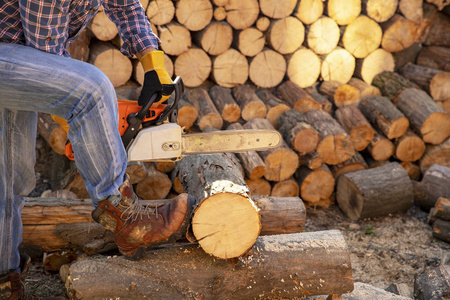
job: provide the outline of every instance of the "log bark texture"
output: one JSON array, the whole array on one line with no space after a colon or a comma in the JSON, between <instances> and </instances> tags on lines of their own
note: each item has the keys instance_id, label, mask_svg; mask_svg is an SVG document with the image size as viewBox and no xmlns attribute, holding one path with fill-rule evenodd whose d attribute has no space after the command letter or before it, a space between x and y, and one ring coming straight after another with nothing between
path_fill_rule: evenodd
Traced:
<instances>
[{"instance_id":1,"label":"log bark texture","mask_svg":"<svg viewBox=\"0 0 450 300\"><path fill-rule=\"evenodd\" d=\"M443 166L435 164L428 169L424 174L422 180L419 182L413 181L414 189L414 195L415 199L420 206L426 209L434 207L439 197L443 197L450 198L450 185L448 184L450 181L450 168Z\"/></svg>"}]
</instances>

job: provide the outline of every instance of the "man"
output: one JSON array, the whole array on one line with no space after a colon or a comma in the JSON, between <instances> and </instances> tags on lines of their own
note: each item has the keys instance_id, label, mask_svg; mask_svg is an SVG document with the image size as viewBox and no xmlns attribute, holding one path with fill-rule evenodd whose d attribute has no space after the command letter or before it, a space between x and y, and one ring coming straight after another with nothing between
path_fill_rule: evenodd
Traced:
<instances>
[{"instance_id":1,"label":"man","mask_svg":"<svg viewBox=\"0 0 450 300\"><path fill-rule=\"evenodd\" d=\"M166 86L173 84L165 69L162 51L157 51L160 41L151 30L143 9L137 0L2 0L0 4L0 299L38 299L26 293L21 280L24 275L29 258L19 253L18 247L22 240L21 210L24 204L23 197L30 193L35 185L34 165L37 112L47 113L66 119L70 128L68 135L74 151L76 164L94 204L93 219L113 231L119 250L128 257L139 257L143 249L154 244L176 239L179 232L184 230L187 221L191 199L186 194L182 194L168 204L153 212L140 205L125 172L127 164L126 154L118 129L118 116L117 101L114 89L107 77L93 65L69 58L67 48L103 5L105 13L118 27L120 35L124 43L120 51L125 55L139 57L146 73L143 89L139 103L143 103L150 94L157 92L167 99Z\"/></svg>"}]
</instances>

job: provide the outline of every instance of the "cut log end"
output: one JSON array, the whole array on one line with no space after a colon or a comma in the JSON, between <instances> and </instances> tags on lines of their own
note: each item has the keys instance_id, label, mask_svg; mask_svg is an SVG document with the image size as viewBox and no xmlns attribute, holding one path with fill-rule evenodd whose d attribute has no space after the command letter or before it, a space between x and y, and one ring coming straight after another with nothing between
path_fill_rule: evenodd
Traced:
<instances>
[{"instance_id":1,"label":"cut log end","mask_svg":"<svg viewBox=\"0 0 450 300\"><path fill-rule=\"evenodd\" d=\"M265 118L267 112L267 108L266 107L262 101L252 101L246 105L242 111L242 118L247 121L252 119L259 118Z\"/></svg>"},{"instance_id":2,"label":"cut log end","mask_svg":"<svg viewBox=\"0 0 450 300\"><path fill-rule=\"evenodd\" d=\"M292 176L295 172L298 166L299 159L297 154L292 150L283 148L278 150L271 153L265 158L266 168L265 179L272 181L281 181L287 179Z\"/></svg>"},{"instance_id":3,"label":"cut log end","mask_svg":"<svg viewBox=\"0 0 450 300\"><path fill-rule=\"evenodd\" d=\"M352 143L347 134L339 134L337 135L331 135L324 138L320 143L317 148L317 152L321 155L325 163L333 165L341 163L345 161L354 155L354 149Z\"/></svg>"},{"instance_id":4,"label":"cut log end","mask_svg":"<svg viewBox=\"0 0 450 300\"><path fill-rule=\"evenodd\" d=\"M373 140L374 136L374 132L373 128L369 125L362 125L355 127L350 133L350 138L352 142L353 146L355 150L360 151L364 150L370 143Z\"/></svg>"},{"instance_id":5,"label":"cut log end","mask_svg":"<svg viewBox=\"0 0 450 300\"><path fill-rule=\"evenodd\" d=\"M436 112L431 114L424 122L420 130L423 138L424 142L432 144L439 144L443 142L446 138L450 136L450 116L443 112Z\"/></svg>"},{"instance_id":6,"label":"cut log end","mask_svg":"<svg viewBox=\"0 0 450 300\"><path fill-rule=\"evenodd\" d=\"M194 234L202 248L208 253L220 258L227 259L241 256L253 246L260 232L261 227L259 214L256 207L251 200L241 195L228 193L221 193L212 196L202 202L195 212L192 222L192 227Z\"/></svg>"},{"instance_id":7,"label":"cut log end","mask_svg":"<svg viewBox=\"0 0 450 300\"><path fill-rule=\"evenodd\" d=\"M408 119L405 117L401 117L393 122L387 134L387 137L390 139L397 138L403 136L409 127L410 124Z\"/></svg>"},{"instance_id":8,"label":"cut log end","mask_svg":"<svg viewBox=\"0 0 450 300\"><path fill-rule=\"evenodd\" d=\"M212 128L221 129L223 124L223 120L221 116L219 114L215 113L210 113L210 114L203 116L200 120L199 118L198 123L199 128L203 131L209 128Z\"/></svg>"},{"instance_id":9,"label":"cut log end","mask_svg":"<svg viewBox=\"0 0 450 300\"><path fill-rule=\"evenodd\" d=\"M234 104L226 104L222 112L222 119L228 122L233 123L238 121L241 115L241 109L238 105Z\"/></svg>"},{"instance_id":10,"label":"cut log end","mask_svg":"<svg viewBox=\"0 0 450 300\"><path fill-rule=\"evenodd\" d=\"M311 153L316 150L317 146L318 145L320 140L320 136L317 132L317 131L311 128L307 129L305 129L298 133L294 140L292 142L292 147L297 150L300 154L306 154Z\"/></svg>"},{"instance_id":11,"label":"cut log end","mask_svg":"<svg viewBox=\"0 0 450 300\"><path fill-rule=\"evenodd\" d=\"M300 189L301 198L311 204L324 200L328 199L333 192L335 187L335 180L333 176L329 171L320 169L321 170L316 170L306 177L301 184Z\"/></svg>"}]
</instances>

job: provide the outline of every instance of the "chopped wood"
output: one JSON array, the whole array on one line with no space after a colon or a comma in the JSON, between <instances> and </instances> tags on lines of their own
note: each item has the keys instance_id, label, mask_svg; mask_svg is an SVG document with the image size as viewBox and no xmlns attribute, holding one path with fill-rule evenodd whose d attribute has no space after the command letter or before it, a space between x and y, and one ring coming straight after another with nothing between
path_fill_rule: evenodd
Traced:
<instances>
[{"instance_id":1,"label":"chopped wood","mask_svg":"<svg viewBox=\"0 0 450 300\"><path fill-rule=\"evenodd\" d=\"M89 29L85 29L81 31L80 32L77 37L70 45L67 49L68 52L73 59L75 59L86 62L89 60L90 47L89 49L91 38L91 33L87 30Z\"/></svg>"},{"instance_id":2,"label":"chopped wood","mask_svg":"<svg viewBox=\"0 0 450 300\"><path fill-rule=\"evenodd\" d=\"M262 178L257 178L259 179L245 179L246 183L248 186L251 194L254 195L269 196L271 193L271 185L267 180Z\"/></svg>"},{"instance_id":3,"label":"chopped wood","mask_svg":"<svg viewBox=\"0 0 450 300\"><path fill-rule=\"evenodd\" d=\"M390 157L394 155L395 151L395 146L391 141L375 131L374 133L374 137L370 143L367 147L367 151L374 160L379 162L388 160Z\"/></svg>"},{"instance_id":4,"label":"chopped wood","mask_svg":"<svg viewBox=\"0 0 450 300\"><path fill-rule=\"evenodd\" d=\"M346 105L355 104L357 105L361 100L360 91L356 88L350 85L334 80L328 81L323 81L318 90L323 94L328 96L328 97L333 103L337 107L341 107Z\"/></svg>"},{"instance_id":5,"label":"chopped wood","mask_svg":"<svg viewBox=\"0 0 450 300\"><path fill-rule=\"evenodd\" d=\"M138 162L129 162L127 165L126 173L128 174L129 178L131 184L136 184L143 180L147 175L147 170L146 165L142 162L136 161Z\"/></svg>"},{"instance_id":6,"label":"chopped wood","mask_svg":"<svg viewBox=\"0 0 450 300\"><path fill-rule=\"evenodd\" d=\"M320 75L321 69L321 61L318 55L311 50L307 48L302 47L291 54L286 56L287 68L286 74L290 81L295 83L302 88L310 87L317 81Z\"/></svg>"},{"instance_id":7,"label":"chopped wood","mask_svg":"<svg viewBox=\"0 0 450 300\"><path fill-rule=\"evenodd\" d=\"M265 103L267 110L266 118L270 121L272 125L275 129L279 129L279 118L282 113L291 109L284 101L277 97L272 93L267 90L263 89L258 89L260 90L256 90L256 95Z\"/></svg>"},{"instance_id":8,"label":"chopped wood","mask_svg":"<svg viewBox=\"0 0 450 300\"><path fill-rule=\"evenodd\" d=\"M330 17L335 20L338 25L345 25L349 24L353 21L360 15L361 9L361 0L329 0L327 4L326 10L326 14Z\"/></svg>"},{"instance_id":9,"label":"chopped wood","mask_svg":"<svg viewBox=\"0 0 450 300\"><path fill-rule=\"evenodd\" d=\"M203 50L195 47L191 47L188 51L180 55L175 59L174 66L175 75L180 76L183 80L184 84L188 87L197 87L201 85L209 76L211 71L212 65L211 60L207 53Z\"/></svg>"},{"instance_id":10,"label":"chopped wood","mask_svg":"<svg viewBox=\"0 0 450 300\"><path fill-rule=\"evenodd\" d=\"M197 110L199 114L197 119L197 123L201 131L211 128L221 129L223 125L223 120L221 116L211 99L206 89L200 87L188 91L186 94L186 101L192 104Z\"/></svg>"},{"instance_id":11,"label":"chopped wood","mask_svg":"<svg viewBox=\"0 0 450 300\"><path fill-rule=\"evenodd\" d=\"M231 123L238 121L241 116L241 109L235 99L233 98L231 89L219 86L220 85L215 85L209 89L209 94L215 106L220 113L223 119L224 120Z\"/></svg>"},{"instance_id":12,"label":"chopped wood","mask_svg":"<svg viewBox=\"0 0 450 300\"><path fill-rule=\"evenodd\" d=\"M328 99L325 95L320 94L316 89L315 91L311 92L310 91L310 96L317 102L321 105L322 109L331 115L333 111L333 105Z\"/></svg>"},{"instance_id":13,"label":"chopped wood","mask_svg":"<svg viewBox=\"0 0 450 300\"><path fill-rule=\"evenodd\" d=\"M69 264L76 260L79 256L73 251L61 251L57 252L49 253L44 253L43 259L43 265L46 270L54 272L58 272L60 269L62 265Z\"/></svg>"},{"instance_id":14,"label":"chopped wood","mask_svg":"<svg viewBox=\"0 0 450 300\"><path fill-rule=\"evenodd\" d=\"M381 25L383 30L383 36L381 42L381 47L389 52L397 52L402 50L412 45L415 41L417 37L418 25L413 21L409 20L398 14L396 14L386 22Z\"/></svg>"},{"instance_id":15,"label":"chopped wood","mask_svg":"<svg viewBox=\"0 0 450 300\"><path fill-rule=\"evenodd\" d=\"M324 9L324 5L322 0L300 0L302 1L298 1L298 4L295 10L293 15L299 19L305 24L309 25L316 21L323 13Z\"/></svg>"},{"instance_id":16,"label":"chopped wood","mask_svg":"<svg viewBox=\"0 0 450 300\"><path fill-rule=\"evenodd\" d=\"M213 6L209 0L180 0L176 2L176 12L175 10L176 17L179 23L183 25L191 31L198 31L203 29L211 22L213 15Z\"/></svg>"},{"instance_id":17,"label":"chopped wood","mask_svg":"<svg viewBox=\"0 0 450 300\"><path fill-rule=\"evenodd\" d=\"M187 28L180 24L176 22L172 22L170 23L159 27L158 33L159 32L158 36L161 41L161 48L165 53L169 55L173 55L177 56L189 50L192 45L191 40L191 33Z\"/></svg>"},{"instance_id":18,"label":"chopped wood","mask_svg":"<svg viewBox=\"0 0 450 300\"><path fill-rule=\"evenodd\" d=\"M231 26L226 22L222 21L220 22L216 21L212 21L203 29L194 33L193 36L194 41L204 50L210 55L214 56L219 55L223 53L229 49L233 40L233 31Z\"/></svg>"},{"instance_id":19,"label":"chopped wood","mask_svg":"<svg viewBox=\"0 0 450 300\"><path fill-rule=\"evenodd\" d=\"M267 111L267 109L264 103L256 94L253 88L249 85L241 85L234 87L232 91L234 98L239 105L241 109L241 115L244 120L247 121L257 118L265 118Z\"/></svg>"},{"instance_id":20,"label":"chopped wood","mask_svg":"<svg viewBox=\"0 0 450 300\"><path fill-rule=\"evenodd\" d=\"M386 71L393 72L395 68L395 63L393 55L389 52L383 49L379 48L372 52L366 57L362 59L357 59L356 62L355 72L355 76L362 79L368 84L373 84L373 80L379 74Z\"/></svg>"},{"instance_id":21,"label":"chopped wood","mask_svg":"<svg viewBox=\"0 0 450 300\"><path fill-rule=\"evenodd\" d=\"M433 218L448 221L450 221L450 200L449 198L439 197L434 207Z\"/></svg>"},{"instance_id":22,"label":"chopped wood","mask_svg":"<svg viewBox=\"0 0 450 300\"><path fill-rule=\"evenodd\" d=\"M326 81L338 81L342 83L347 83L354 74L355 66L355 57L348 51L340 47L337 47L329 53L323 57L322 61L321 72L321 77Z\"/></svg>"},{"instance_id":23,"label":"chopped wood","mask_svg":"<svg viewBox=\"0 0 450 300\"><path fill-rule=\"evenodd\" d=\"M149 163L145 163L146 166L147 176L136 184L135 193L141 198L147 200L154 200L165 199L169 193L172 187L172 182L168 175L162 172L157 169L155 163L151 162Z\"/></svg>"},{"instance_id":24,"label":"chopped wood","mask_svg":"<svg viewBox=\"0 0 450 300\"><path fill-rule=\"evenodd\" d=\"M296 6L297 2L297 0L289 0L275 1L277 2L270 0L260 0L259 2L261 13L273 19L281 19L290 16L294 10Z\"/></svg>"},{"instance_id":25,"label":"chopped wood","mask_svg":"<svg viewBox=\"0 0 450 300\"><path fill-rule=\"evenodd\" d=\"M423 0L399 0L398 7L399 12L407 19L412 21L416 23L417 24L421 23L423 19Z\"/></svg>"},{"instance_id":26,"label":"chopped wood","mask_svg":"<svg viewBox=\"0 0 450 300\"><path fill-rule=\"evenodd\" d=\"M248 57L251 57L255 56L263 50L265 45L265 37L262 31L254 27L250 27L240 31L235 30L233 37L233 46L237 49L243 54Z\"/></svg>"},{"instance_id":27,"label":"chopped wood","mask_svg":"<svg viewBox=\"0 0 450 300\"><path fill-rule=\"evenodd\" d=\"M400 161L405 162L412 162L416 161L420 159L424 153L425 149L425 144L423 140L412 131L413 130L408 129L404 135L396 140L395 141L395 146L396 148L395 153L395 157L399 159Z\"/></svg>"},{"instance_id":28,"label":"chopped wood","mask_svg":"<svg viewBox=\"0 0 450 300\"><path fill-rule=\"evenodd\" d=\"M103 41L110 41L118 34L118 30L116 25L108 17L104 11L99 11L94 17L88 26L89 29L98 40Z\"/></svg>"},{"instance_id":29,"label":"chopped wood","mask_svg":"<svg viewBox=\"0 0 450 300\"><path fill-rule=\"evenodd\" d=\"M293 52L300 48L304 40L305 32L304 26L300 20L291 16L290 16L277 20L273 20L267 32L267 42L270 47L278 52L282 54L288 54ZM276 5L279 6L278 2Z\"/></svg>"},{"instance_id":30,"label":"chopped wood","mask_svg":"<svg viewBox=\"0 0 450 300\"><path fill-rule=\"evenodd\" d=\"M223 6L219 6L214 8L213 16L216 21L222 21L226 19L227 12Z\"/></svg>"},{"instance_id":31,"label":"chopped wood","mask_svg":"<svg viewBox=\"0 0 450 300\"><path fill-rule=\"evenodd\" d=\"M313 170L316 169L321 168L323 164L323 158L316 152L314 152L314 153L302 155L299 156L299 166L301 165Z\"/></svg>"},{"instance_id":32,"label":"chopped wood","mask_svg":"<svg viewBox=\"0 0 450 300\"><path fill-rule=\"evenodd\" d=\"M360 92L361 99L370 98L368 97L377 96L381 96L381 94L380 90L376 87L372 85L370 85L366 82L358 78L354 77L352 77L348 82L349 85L354 87L358 89Z\"/></svg>"},{"instance_id":33,"label":"chopped wood","mask_svg":"<svg viewBox=\"0 0 450 300\"><path fill-rule=\"evenodd\" d=\"M44 113L38 113L37 131L46 141L50 146L52 150L59 154L65 154L65 146L68 139L66 131L57 123L52 119L51 115Z\"/></svg>"},{"instance_id":34,"label":"chopped wood","mask_svg":"<svg viewBox=\"0 0 450 300\"><path fill-rule=\"evenodd\" d=\"M308 47L318 55L328 54L329 53L336 48L340 38L340 32L339 27L336 22L332 19L326 16L322 16L308 27L306 33L306 40Z\"/></svg>"},{"instance_id":35,"label":"chopped wood","mask_svg":"<svg viewBox=\"0 0 450 300\"><path fill-rule=\"evenodd\" d=\"M391 71L384 71L374 76L372 83L373 85L379 88L383 96L387 97L392 100L402 91L407 88L418 88L417 84L414 83L398 73Z\"/></svg>"},{"instance_id":36,"label":"chopped wood","mask_svg":"<svg viewBox=\"0 0 450 300\"><path fill-rule=\"evenodd\" d=\"M248 0L244 1L238 0L229 0L225 7L226 12L227 10L227 16L226 20L233 28L237 30L241 30L249 27L255 23L258 18L259 12L259 5L257 0Z\"/></svg>"},{"instance_id":37,"label":"chopped wood","mask_svg":"<svg viewBox=\"0 0 450 300\"><path fill-rule=\"evenodd\" d=\"M407 88L400 93L394 100L395 105L402 111L409 120L412 128L419 134L425 143L437 144L441 143L450 136L450 116L444 112L428 94L421 90L413 88Z\"/></svg>"},{"instance_id":38,"label":"chopped wood","mask_svg":"<svg viewBox=\"0 0 450 300\"><path fill-rule=\"evenodd\" d=\"M221 86L230 88L246 82L249 76L249 67L248 62L245 56L238 51L231 48L212 59L213 65L211 75L215 82Z\"/></svg>"},{"instance_id":39,"label":"chopped wood","mask_svg":"<svg viewBox=\"0 0 450 300\"><path fill-rule=\"evenodd\" d=\"M286 61L283 56L283 55L269 48L266 48L255 56L249 59L249 63L248 74L249 79L256 85L263 88L271 88L276 86L281 83L286 73Z\"/></svg>"},{"instance_id":40,"label":"chopped wood","mask_svg":"<svg viewBox=\"0 0 450 300\"><path fill-rule=\"evenodd\" d=\"M297 182L296 182L294 178L291 178L286 180L274 183L272 188L271 195L271 196L280 197L295 197L299 196L299 186Z\"/></svg>"},{"instance_id":41,"label":"chopped wood","mask_svg":"<svg viewBox=\"0 0 450 300\"><path fill-rule=\"evenodd\" d=\"M196 107L195 109L195 106L188 102L183 99L181 99L178 104L178 108L177 123L187 131L193 126L198 117L198 111Z\"/></svg>"},{"instance_id":42,"label":"chopped wood","mask_svg":"<svg viewBox=\"0 0 450 300\"><path fill-rule=\"evenodd\" d=\"M364 15L361 15L354 19L345 29L344 33L342 37L342 44L344 48L348 51L356 58L363 58L368 56L368 55L379 47L382 40L382 30L379 24L370 18Z\"/></svg>"},{"instance_id":43,"label":"chopped wood","mask_svg":"<svg viewBox=\"0 0 450 300\"><path fill-rule=\"evenodd\" d=\"M318 202L329 199L335 188L335 180L329 169L325 164L320 168L312 170L304 166L300 166L296 171L295 176L300 187L300 195L303 200L310 205L313 205Z\"/></svg>"},{"instance_id":44,"label":"chopped wood","mask_svg":"<svg viewBox=\"0 0 450 300\"><path fill-rule=\"evenodd\" d=\"M150 2L146 10L146 14L150 22L155 25L164 25L170 23L174 17L175 11L174 3L169 0L156 0Z\"/></svg>"},{"instance_id":45,"label":"chopped wood","mask_svg":"<svg viewBox=\"0 0 450 300\"><path fill-rule=\"evenodd\" d=\"M168 173L172 172L175 166L175 162L173 161L159 161L155 163L156 169L163 173L169 174Z\"/></svg>"},{"instance_id":46,"label":"chopped wood","mask_svg":"<svg viewBox=\"0 0 450 300\"><path fill-rule=\"evenodd\" d=\"M368 166L361 154L359 152L355 152L355 155L353 156L349 159L340 164L336 165L330 165L329 168L331 172L336 180L337 181L340 175L350 172L367 169L369 167Z\"/></svg>"},{"instance_id":47,"label":"chopped wood","mask_svg":"<svg viewBox=\"0 0 450 300\"><path fill-rule=\"evenodd\" d=\"M275 94L287 103L291 107L296 110L300 111L301 113L305 113L311 110L320 110L322 106L303 89L292 81L285 81L275 89Z\"/></svg>"},{"instance_id":48,"label":"chopped wood","mask_svg":"<svg viewBox=\"0 0 450 300\"><path fill-rule=\"evenodd\" d=\"M413 187L410 178L400 164L394 162L379 167L347 173L340 176L337 185L337 202L346 215L353 220L386 216L389 214L407 210L412 206L414 198Z\"/></svg>"},{"instance_id":49,"label":"chopped wood","mask_svg":"<svg viewBox=\"0 0 450 300\"><path fill-rule=\"evenodd\" d=\"M428 46L441 46L450 47L450 34L448 31L450 24L450 16L440 12L432 19L431 25L424 44Z\"/></svg>"},{"instance_id":50,"label":"chopped wood","mask_svg":"<svg viewBox=\"0 0 450 300\"><path fill-rule=\"evenodd\" d=\"M256 24L256 28L262 32L266 32L270 25L270 19L264 16L260 16L257 21Z\"/></svg>"},{"instance_id":51,"label":"chopped wood","mask_svg":"<svg viewBox=\"0 0 450 300\"><path fill-rule=\"evenodd\" d=\"M426 172L424 172L422 180L419 182L413 182L414 186L414 193L415 199L420 207L427 209L433 208L440 197L450 198L450 186L448 183L450 179L450 168L436 164L429 168Z\"/></svg>"},{"instance_id":52,"label":"chopped wood","mask_svg":"<svg viewBox=\"0 0 450 300\"><path fill-rule=\"evenodd\" d=\"M436 69L439 69L445 71L450 72L450 47L436 46L423 47L423 48L418 54L416 63L419 65Z\"/></svg>"},{"instance_id":53,"label":"chopped wood","mask_svg":"<svg viewBox=\"0 0 450 300\"><path fill-rule=\"evenodd\" d=\"M335 116L338 121L349 135L355 150L360 151L364 150L370 143L373 140L375 132L369 122L356 105L347 105L343 106L336 110Z\"/></svg>"},{"instance_id":54,"label":"chopped wood","mask_svg":"<svg viewBox=\"0 0 450 300\"><path fill-rule=\"evenodd\" d=\"M362 9L362 13L379 23L385 22L391 18L395 13L397 9L398 4L398 0L361 0Z\"/></svg>"},{"instance_id":55,"label":"chopped wood","mask_svg":"<svg viewBox=\"0 0 450 300\"><path fill-rule=\"evenodd\" d=\"M411 180L419 180L421 176L421 172L420 167L416 164L411 162L405 161L400 163L407 173Z\"/></svg>"},{"instance_id":56,"label":"chopped wood","mask_svg":"<svg viewBox=\"0 0 450 300\"><path fill-rule=\"evenodd\" d=\"M430 167L434 164L438 164L443 166L450 167L450 159L449 161L450 153L450 138L438 145L434 145L428 144L426 146L425 152L420 161L420 167L423 174L429 167Z\"/></svg>"}]
</instances>

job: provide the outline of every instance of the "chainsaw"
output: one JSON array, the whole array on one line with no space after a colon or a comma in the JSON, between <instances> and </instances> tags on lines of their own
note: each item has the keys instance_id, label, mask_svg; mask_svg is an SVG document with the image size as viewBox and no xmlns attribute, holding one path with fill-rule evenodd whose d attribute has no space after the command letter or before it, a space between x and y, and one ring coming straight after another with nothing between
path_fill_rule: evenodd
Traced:
<instances>
[{"instance_id":1,"label":"chainsaw","mask_svg":"<svg viewBox=\"0 0 450 300\"><path fill-rule=\"evenodd\" d=\"M184 92L184 84L179 76L174 81L174 91L166 103L158 103L161 97L159 93L154 93L143 106L138 106L137 101L127 100L118 100L119 114L119 130L123 144L127 152L128 161L176 161L187 155L196 154L206 154L230 152L243 152L255 150L265 150L278 147L283 139L277 130L222 130L198 133L185 133L177 121L178 104ZM71 144L67 142L65 152L66 156L73 161L74 157Z\"/></svg>"}]
</instances>

